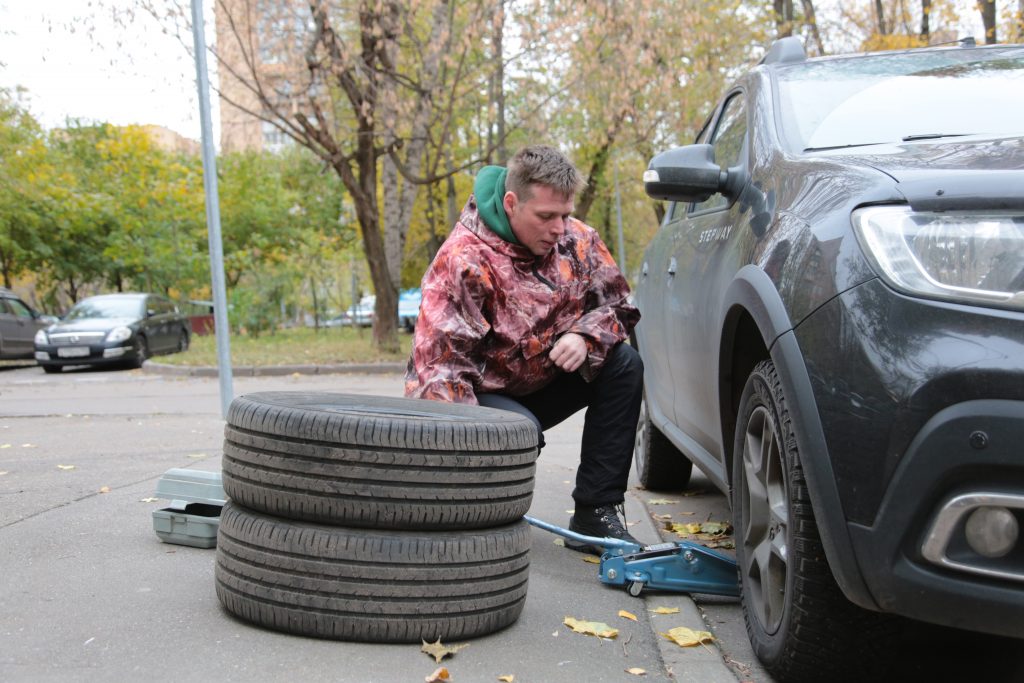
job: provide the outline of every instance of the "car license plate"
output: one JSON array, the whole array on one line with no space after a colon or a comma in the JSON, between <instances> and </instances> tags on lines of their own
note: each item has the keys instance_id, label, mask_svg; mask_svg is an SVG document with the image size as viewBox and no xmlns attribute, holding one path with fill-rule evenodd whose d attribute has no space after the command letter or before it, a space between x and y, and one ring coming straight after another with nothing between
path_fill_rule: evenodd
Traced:
<instances>
[{"instance_id":1,"label":"car license plate","mask_svg":"<svg viewBox=\"0 0 1024 683\"><path fill-rule=\"evenodd\" d=\"M90 352L89 347L64 347L57 349L57 356L63 358L73 358L89 356Z\"/></svg>"}]
</instances>

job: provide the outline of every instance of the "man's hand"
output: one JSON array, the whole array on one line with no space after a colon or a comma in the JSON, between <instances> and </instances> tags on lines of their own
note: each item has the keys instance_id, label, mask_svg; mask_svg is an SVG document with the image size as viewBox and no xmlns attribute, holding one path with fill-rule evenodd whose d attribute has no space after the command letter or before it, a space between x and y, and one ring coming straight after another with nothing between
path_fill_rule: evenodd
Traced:
<instances>
[{"instance_id":1,"label":"man's hand","mask_svg":"<svg viewBox=\"0 0 1024 683\"><path fill-rule=\"evenodd\" d=\"M573 372L579 368L587 358L588 349L583 337L574 333L566 333L556 342L549 355L556 366L567 372Z\"/></svg>"}]
</instances>

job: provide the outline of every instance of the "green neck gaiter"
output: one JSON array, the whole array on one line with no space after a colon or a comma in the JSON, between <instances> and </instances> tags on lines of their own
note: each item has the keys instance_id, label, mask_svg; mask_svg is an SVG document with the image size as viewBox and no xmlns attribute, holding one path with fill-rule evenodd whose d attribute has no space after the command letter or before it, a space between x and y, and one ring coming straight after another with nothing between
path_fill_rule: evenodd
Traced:
<instances>
[{"instance_id":1,"label":"green neck gaiter","mask_svg":"<svg viewBox=\"0 0 1024 683\"><path fill-rule=\"evenodd\" d=\"M506 241L515 244L519 244L519 240L514 235L503 205L503 199L505 192L505 182L507 171L506 167L492 166L486 166L478 173L474 185L473 193L476 200L478 212L485 225L493 232Z\"/></svg>"}]
</instances>

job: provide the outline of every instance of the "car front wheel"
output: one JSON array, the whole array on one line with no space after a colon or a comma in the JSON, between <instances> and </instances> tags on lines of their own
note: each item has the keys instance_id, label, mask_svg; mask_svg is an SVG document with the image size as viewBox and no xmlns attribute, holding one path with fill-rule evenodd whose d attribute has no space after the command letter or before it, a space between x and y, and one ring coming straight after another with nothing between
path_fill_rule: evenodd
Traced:
<instances>
[{"instance_id":1,"label":"car front wheel","mask_svg":"<svg viewBox=\"0 0 1024 683\"><path fill-rule=\"evenodd\" d=\"M144 335L138 335L134 343L135 353L134 367L141 368L150 355L150 352L147 339Z\"/></svg>"},{"instance_id":2,"label":"car front wheel","mask_svg":"<svg viewBox=\"0 0 1024 683\"><path fill-rule=\"evenodd\" d=\"M891 635L889 618L858 608L845 598L832 576L815 522L796 439L798 427L789 409L779 376L772 361L763 361L754 368L746 383L741 400L734 445L732 501L742 606L749 638L756 655L773 676L785 681L864 680L883 665L885 644Z\"/></svg>"}]
</instances>

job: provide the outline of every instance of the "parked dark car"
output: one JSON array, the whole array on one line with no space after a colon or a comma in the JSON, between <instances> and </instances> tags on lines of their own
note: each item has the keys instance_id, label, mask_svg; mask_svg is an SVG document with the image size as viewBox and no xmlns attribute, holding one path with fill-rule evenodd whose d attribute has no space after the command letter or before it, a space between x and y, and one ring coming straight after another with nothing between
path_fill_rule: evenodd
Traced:
<instances>
[{"instance_id":1,"label":"parked dark car","mask_svg":"<svg viewBox=\"0 0 1024 683\"><path fill-rule=\"evenodd\" d=\"M46 327L54 322L57 318L39 313L8 289L0 287L0 359L5 360L10 359L33 358L33 340L37 331Z\"/></svg>"},{"instance_id":2,"label":"parked dark car","mask_svg":"<svg viewBox=\"0 0 1024 683\"><path fill-rule=\"evenodd\" d=\"M189 347L191 332L188 318L180 313L174 304L165 297L152 294L127 293L92 296L79 302L57 323L37 333L35 339L35 358L47 373L59 372L64 365L127 364L138 367L151 355L184 351Z\"/></svg>"},{"instance_id":3,"label":"parked dark car","mask_svg":"<svg viewBox=\"0 0 1024 683\"><path fill-rule=\"evenodd\" d=\"M649 489L679 489L687 484L693 462L731 499L744 612L753 649L769 671L781 680L837 680L880 655L892 614L993 634L1024 638L1024 366L1024 46L957 46L807 60L798 38L777 41L764 60L726 92L694 143L654 157L643 179L649 196L669 201L663 223L644 256L636 297L643 316L635 336L645 365L645 405L638 431L636 461L641 480Z\"/></svg>"}]
</instances>

